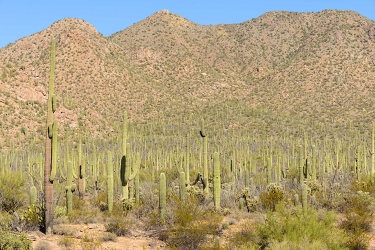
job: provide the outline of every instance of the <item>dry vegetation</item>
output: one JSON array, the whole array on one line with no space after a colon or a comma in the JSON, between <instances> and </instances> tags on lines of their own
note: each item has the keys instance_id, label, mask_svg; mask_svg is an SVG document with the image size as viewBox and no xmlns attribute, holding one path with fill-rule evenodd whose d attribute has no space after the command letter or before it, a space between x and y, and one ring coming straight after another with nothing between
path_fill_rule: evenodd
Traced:
<instances>
[{"instance_id":1,"label":"dry vegetation","mask_svg":"<svg viewBox=\"0 0 375 250\"><path fill-rule=\"evenodd\" d=\"M206 26L199 25L167 11L160 11L126 29L106 38L85 21L70 18L58 21L45 30L0 49L0 114L3 119L0 124L0 246L5 241L21 247L30 244L24 234L14 236L13 231L35 230L41 225L43 182L43 146L44 141L50 44L52 38L56 38L55 92L57 97L57 109L54 115L59 123L57 173L54 183L55 189L54 232L59 238L58 246L62 249L103 249L108 242L124 241L122 237L138 235L154 239L154 248L165 246L172 249L297 249L302 246L307 249L365 249L369 246L375 201L374 191L375 153L371 129L375 107L375 23L354 12L328 10L316 13L269 12L255 19L238 24ZM124 110L129 114L127 159L134 173L138 169L139 185L134 181L129 187L130 199L123 199L119 169L123 158L121 131ZM221 180L221 209L215 209L212 200L212 174L207 175L209 193L204 193L205 180L200 178L207 154L210 174L214 166L210 156L219 151ZM65 183L70 161L76 174L78 161L84 165L85 195L73 194L73 212L68 214L66 190L75 189ZM166 214L162 219L159 213L159 175L162 171L166 176ZM182 171L189 170L185 200L180 197L179 179ZM208 152L204 149L199 124L200 119L205 121L208 138ZM33 185L38 193L36 204L30 204L28 192ZM103 228L99 231L77 229L83 224ZM49 242L39 241L36 249L51 249ZM114 180L108 180L108 165L114 165ZM139 202L135 200L130 190L139 195ZM113 193L113 208L108 196Z\"/></svg>"}]
</instances>

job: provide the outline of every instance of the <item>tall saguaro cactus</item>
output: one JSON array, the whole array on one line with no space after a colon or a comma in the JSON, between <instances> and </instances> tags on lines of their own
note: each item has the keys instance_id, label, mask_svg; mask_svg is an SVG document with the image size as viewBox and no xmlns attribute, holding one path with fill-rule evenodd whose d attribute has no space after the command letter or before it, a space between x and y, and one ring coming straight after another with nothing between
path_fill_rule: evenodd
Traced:
<instances>
[{"instance_id":1,"label":"tall saguaro cactus","mask_svg":"<svg viewBox=\"0 0 375 250\"><path fill-rule=\"evenodd\" d=\"M303 152L304 152L302 146L300 146L299 163L299 180L301 185L304 181L304 170L303 172L305 161L304 163L304 159Z\"/></svg>"},{"instance_id":2,"label":"tall saguaro cactus","mask_svg":"<svg viewBox=\"0 0 375 250\"><path fill-rule=\"evenodd\" d=\"M73 164L70 160L68 163L67 170L67 177L65 191L66 189L66 202L67 214L70 215L72 214L73 208L73 193L75 190L75 185L73 182Z\"/></svg>"},{"instance_id":3,"label":"tall saguaro cactus","mask_svg":"<svg viewBox=\"0 0 375 250\"><path fill-rule=\"evenodd\" d=\"M46 126L47 124L46 135L45 161L44 174L44 226L43 231L48 234L52 233L53 227L53 186L53 182L55 177L56 171L56 167L57 133L57 123L54 119L53 114L56 109L56 99L54 93L54 82L55 60L55 52L56 42L54 38L51 43L50 62L50 67L49 84L47 106L47 119Z\"/></svg>"},{"instance_id":4,"label":"tall saguaro cactus","mask_svg":"<svg viewBox=\"0 0 375 250\"><path fill-rule=\"evenodd\" d=\"M186 183L190 184L190 169L189 164L190 166L190 150L189 137L189 133L186 138L186 156L185 163Z\"/></svg>"},{"instance_id":5,"label":"tall saguaro cactus","mask_svg":"<svg viewBox=\"0 0 375 250\"><path fill-rule=\"evenodd\" d=\"M214 204L216 210L220 209L220 203L221 187L220 168L219 153L217 152L215 152L213 156L214 163L213 178L213 186Z\"/></svg>"},{"instance_id":6,"label":"tall saguaro cactus","mask_svg":"<svg viewBox=\"0 0 375 250\"><path fill-rule=\"evenodd\" d=\"M202 138L203 136L203 168L204 166L203 175L204 189L204 193L207 194L209 193L208 176L208 146L207 135L204 128L204 121L202 118L201 123L201 127L200 134Z\"/></svg>"},{"instance_id":7,"label":"tall saguaro cactus","mask_svg":"<svg viewBox=\"0 0 375 250\"><path fill-rule=\"evenodd\" d=\"M107 159L107 197L108 211L111 213L113 209L114 190L113 168L113 161L112 154L109 150L108 152Z\"/></svg>"},{"instance_id":8,"label":"tall saguaro cactus","mask_svg":"<svg viewBox=\"0 0 375 250\"><path fill-rule=\"evenodd\" d=\"M127 146L127 112L124 112L123 119L123 123L122 144L122 152L121 163L120 176L122 187L122 199L129 199L129 188L128 179L130 175L130 169L128 155L127 156L127 151L129 151L129 146Z\"/></svg>"},{"instance_id":9,"label":"tall saguaro cactus","mask_svg":"<svg viewBox=\"0 0 375 250\"><path fill-rule=\"evenodd\" d=\"M78 182L78 187L79 197L82 198L84 197L85 191L85 174L86 170L84 165L82 162L82 138L80 134L79 138L78 149L78 167L79 171Z\"/></svg>"},{"instance_id":10,"label":"tall saguaro cactus","mask_svg":"<svg viewBox=\"0 0 375 250\"><path fill-rule=\"evenodd\" d=\"M164 173L162 173L160 174L159 187L159 208L160 218L163 223L165 222L166 210L166 177Z\"/></svg>"}]
</instances>

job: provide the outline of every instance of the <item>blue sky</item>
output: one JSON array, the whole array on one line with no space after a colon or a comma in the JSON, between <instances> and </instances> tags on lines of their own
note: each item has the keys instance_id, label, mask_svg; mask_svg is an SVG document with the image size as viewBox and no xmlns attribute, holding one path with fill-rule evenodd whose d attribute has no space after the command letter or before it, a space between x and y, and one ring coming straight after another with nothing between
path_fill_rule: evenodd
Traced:
<instances>
[{"instance_id":1,"label":"blue sky","mask_svg":"<svg viewBox=\"0 0 375 250\"><path fill-rule=\"evenodd\" d=\"M159 10L166 9L196 23L204 25L238 23L255 18L266 12L280 10L302 12L317 12L325 9L348 10L353 10L370 19L375 21L375 0L261 0L233 0L229 1L219 0L125 0L104 1L87 0L0 0L0 48L21 38L38 32L48 27L54 22L67 17L72 17L82 19L90 23L106 37L126 28Z\"/></svg>"}]
</instances>

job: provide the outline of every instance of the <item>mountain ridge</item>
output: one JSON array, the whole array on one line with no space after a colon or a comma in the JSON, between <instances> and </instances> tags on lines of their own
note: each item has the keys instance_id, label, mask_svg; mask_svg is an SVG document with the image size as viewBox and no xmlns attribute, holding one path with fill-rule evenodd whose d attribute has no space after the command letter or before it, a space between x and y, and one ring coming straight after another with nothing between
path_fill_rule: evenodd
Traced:
<instances>
[{"instance_id":1,"label":"mountain ridge","mask_svg":"<svg viewBox=\"0 0 375 250\"><path fill-rule=\"evenodd\" d=\"M308 13L286 12L268 12L259 17L238 24L200 25L168 11L159 11L125 29L105 38L87 21L73 18L64 19L51 24L48 28L0 49L0 113L3 117L0 133L0 147L9 148L13 140L17 144L32 139L35 144L42 142L49 63L49 48L51 39L56 37L56 92L59 106L57 116L61 127L60 136L70 131L82 131L96 138L104 138L118 130L123 111L128 111L131 122L152 123L159 119L175 122L186 119L194 114L202 117L219 116L223 123L212 121L215 127L250 129L258 131L265 120L270 130L278 132L282 130L272 116L278 116L286 123L285 130L297 123L309 126L311 119L320 124L339 124L343 126L354 121L363 125L371 122L375 100L371 95L375 88L375 22L352 11L325 10L321 12ZM231 109L234 114L225 114Z\"/></svg>"}]
</instances>

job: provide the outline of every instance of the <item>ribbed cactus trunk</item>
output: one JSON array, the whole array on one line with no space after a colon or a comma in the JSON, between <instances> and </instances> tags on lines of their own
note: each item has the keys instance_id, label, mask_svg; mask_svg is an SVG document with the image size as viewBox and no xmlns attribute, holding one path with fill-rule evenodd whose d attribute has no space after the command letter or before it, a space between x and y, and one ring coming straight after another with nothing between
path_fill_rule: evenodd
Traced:
<instances>
[{"instance_id":1,"label":"ribbed cactus trunk","mask_svg":"<svg viewBox=\"0 0 375 250\"><path fill-rule=\"evenodd\" d=\"M221 206L220 205L221 186L220 169L219 153L217 152L215 152L213 156L214 163L213 178L213 187L214 203L215 209L219 210Z\"/></svg>"},{"instance_id":2,"label":"ribbed cactus trunk","mask_svg":"<svg viewBox=\"0 0 375 250\"><path fill-rule=\"evenodd\" d=\"M92 173L94 181L94 194L95 198L97 196L97 192L99 188L98 183L98 167L99 167L97 155L97 151L96 146L94 146L93 153L93 164Z\"/></svg>"},{"instance_id":3,"label":"ribbed cactus trunk","mask_svg":"<svg viewBox=\"0 0 375 250\"><path fill-rule=\"evenodd\" d=\"M127 143L127 112L124 112L123 119L123 123L122 144L122 152L121 163L120 176L122 187L122 199L129 199L129 186L128 179L130 175L130 166L128 157L127 152L129 152L130 147Z\"/></svg>"},{"instance_id":4,"label":"ribbed cactus trunk","mask_svg":"<svg viewBox=\"0 0 375 250\"><path fill-rule=\"evenodd\" d=\"M267 185L271 183L272 181L272 158L270 155L267 159Z\"/></svg>"},{"instance_id":5,"label":"ribbed cactus trunk","mask_svg":"<svg viewBox=\"0 0 375 250\"><path fill-rule=\"evenodd\" d=\"M315 146L315 145L312 146L311 161L311 179L314 181L318 180L317 179L317 173L316 156L316 151L317 153Z\"/></svg>"},{"instance_id":6,"label":"ribbed cactus trunk","mask_svg":"<svg viewBox=\"0 0 375 250\"><path fill-rule=\"evenodd\" d=\"M208 173L208 145L207 136L204 127L204 121L202 118L201 123L201 127L200 134L202 138L203 136L203 175L204 189L204 193L207 194L209 193Z\"/></svg>"},{"instance_id":7,"label":"ribbed cactus trunk","mask_svg":"<svg viewBox=\"0 0 375 250\"><path fill-rule=\"evenodd\" d=\"M70 161L68 161L67 172L67 184L65 188L66 192L66 202L67 214L70 215L72 214L73 210L73 193L75 190L75 186L73 183L73 163Z\"/></svg>"},{"instance_id":8,"label":"ribbed cactus trunk","mask_svg":"<svg viewBox=\"0 0 375 250\"><path fill-rule=\"evenodd\" d=\"M135 197L135 201L138 205L140 201L140 181L139 176L140 166L141 162L140 155L138 152L137 154L135 166L135 174L134 183Z\"/></svg>"},{"instance_id":9,"label":"ribbed cactus trunk","mask_svg":"<svg viewBox=\"0 0 375 250\"><path fill-rule=\"evenodd\" d=\"M304 181L304 171L303 171L305 163L304 161L303 148L304 147L300 146L299 163L299 180L301 185Z\"/></svg>"},{"instance_id":10,"label":"ribbed cactus trunk","mask_svg":"<svg viewBox=\"0 0 375 250\"><path fill-rule=\"evenodd\" d=\"M185 174L184 172L180 172L180 182L179 189L180 199L181 201L185 199L186 191L186 185Z\"/></svg>"},{"instance_id":11,"label":"ribbed cactus trunk","mask_svg":"<svg viewBox=\"0 0 375 250\"><path fill-rule=\"evenodd\" d=\"M108 152L107 163L107 197L108 211L111 213L113 209L114 189L113 169L113 164L112 153L110 152Z\"/></svg>"},{"instance_id":12,"label":"ribbed cactus trunk","mask_svg":"<svg viewBox=\"0 0 375 250\"><path fill-rule=\"evenodd\" d=\"M159 187L159 208L160 218L163 224L165 222L166 210L166 177L164 173L162 173L160 174Z\"/></svg>"},{"instance_id":13,"label":"ribbed cactus trunk","mask_svg":"<svg viewBox=\"0 0 375 250\"><path fill-rule=\"evenodd\" d=\"M78 187L79 197L82 199L84 197L85 191L85 168L83 164L82 163L82 138L80 134L79 138L78 149L78 167L79 171L78 180Z\"/></svg>"},{"instance_id":14,"label":"ribbed cactus trunk","mask_svg":"<svg viewBox=\"0 0 375 250\"><path fill-rule=\"evenodd\" d=\"M294 197L293 202L294 200L294 206L298 206L299 202L299 198L298 194L295 194Z\"/></svg>"},{"instance_id":15,"label":"ribbed cactus trunk","mask_svg":"<svg viewBox=\"0 0 375 250\"><path fill-rule=\"evenodd\" d=\"M37 201L37 190L35 186L31 186L29 196L30 194L30 203L31 207L32 205L36 205Z\"/></svg>"},{"instance_id":16,"label":"ribbed cactus trunk","mask_svg":"<svg viewBox=\"0 0 375 250\"><path fill-rule=\"evenodd\" d=\"M56 108L56 102L54 94L54 81L55 59L55 49L56 43L54 38L51 43L50 66L49 85L47 105L47 119L46 123L47 127L46 132L45 156L44 179L44 212L43 231L47 234L51 234L53 229L53 210L53 183L56 165L53 165L56 163L56 159L52 159L54 154L53 149L54 148L56 152L57 145L53 145L53 141L56 141L57 135L53 133L53 130L57 131L57 122L54 122L53 114Z\"/></svg>"}]
</instances>

